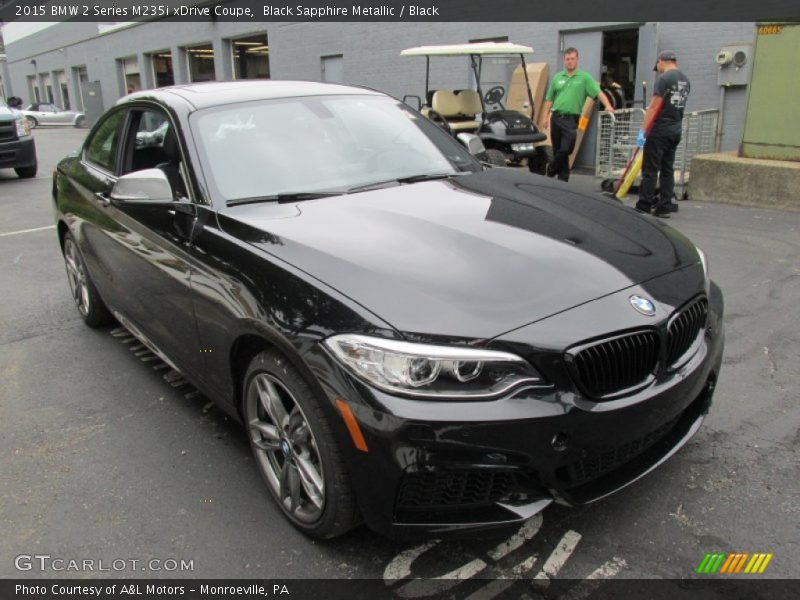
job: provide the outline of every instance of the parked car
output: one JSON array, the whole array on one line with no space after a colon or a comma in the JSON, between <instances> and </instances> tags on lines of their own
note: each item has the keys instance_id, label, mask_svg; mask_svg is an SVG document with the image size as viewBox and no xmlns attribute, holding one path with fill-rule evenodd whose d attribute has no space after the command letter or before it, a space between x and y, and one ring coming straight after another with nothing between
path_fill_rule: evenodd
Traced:
<instances>
[{"instance_id":1,"label":"parked car","mask_svg":"<svg viewBox=\"0 0 800 600\"><path fill-rule=\"evenodd\" d=\"M69 126L78 127L83 127L85 119L85 113L70 110L66 110L51 103L33 103L21 111L27 118L32 128L41 125Z\"/></svg>"},{"instance_id":2,"label":"parked car","mask_svg":"<svg viewBox=\"0 0 800 600\"><path fill-rule=\"evenodd\" d=\"M35 143L27 120L14 109L0 103L0 169L13 168L20 178L33 178L37 172L37 161Z\"/></svg>"},{"instance_id":3,"label":"parked car","mask_svg":"<svg viewBox=\"0 0 800 600\"><path fill-rule=\"evenodd\" d=\"M286 518L308 535L328 539L363 521L390 537L516 526L554 501L572 505L590 503L630 484L668 459L696 433L711 403L723 353L723 294L709 278L704 254L680 232L618 203L521 170L483 166L455 139L397 99L363 88L309 82L243 81L189 85L135 93L119 101L93 127L80 150L58 163L54 185L57 230L76 307L90 327L115 319L244 425L260 475Z\"/></svg>"}]
</instances>

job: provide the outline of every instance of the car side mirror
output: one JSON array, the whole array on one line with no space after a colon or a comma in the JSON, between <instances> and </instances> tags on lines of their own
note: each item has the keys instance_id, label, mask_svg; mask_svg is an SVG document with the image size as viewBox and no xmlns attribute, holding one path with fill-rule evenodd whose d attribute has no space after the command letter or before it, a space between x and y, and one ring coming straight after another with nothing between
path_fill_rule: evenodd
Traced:
<instances>
[{"instance_id":1,"label":"car side mirror","mask_svg":"<svg viewBox=\"0 0 800 600\"><path fill-rule=\"evenodd\" d=\"M152 168L133 172L120 177L111 190L110 197L112 201L122 204L155 205L173 204L173 190L164 172L156 168Z\"/></svg>"},{"instance_id":2,"label":"car side mirror","mask_svg":"<svg viewBox=\"0 0 800 600\"><path fill-rule=\"evenodd\" d=\"M469 133L457 133L457 138L466 148L471 155L476 156L485 152L485 147L481 139L477 135Z\"/></svg>"}]
</instances>

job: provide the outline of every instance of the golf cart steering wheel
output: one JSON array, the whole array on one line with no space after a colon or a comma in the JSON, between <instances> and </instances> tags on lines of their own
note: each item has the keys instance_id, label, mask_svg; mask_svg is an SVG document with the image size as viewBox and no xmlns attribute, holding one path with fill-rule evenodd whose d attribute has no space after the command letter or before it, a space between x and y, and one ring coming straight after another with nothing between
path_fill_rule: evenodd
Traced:
<instances>
[{"instance_id":1,"label":"golf cart steering wheel","mask_svg":"<svg viewBox=\"0 0 800 600\"><path fill-rule=\"evenodd\" d=\"M502 109L502 105L501 101L505 94L505 89L501 86L494 86L487 91L484 95L484 102L488 104L499 105Z\"/></svg>"},{"instance_id":2,"label":"golf cart steering wheel","mask_svg":"<svg viewBox=\"0 0 800 600\"><path fill-rule=\"evenodd\" d=\"M452 135L452 130L449 124L445 118L438 112L432 109L428 111L427 117L430 121L439 127L447 133Z\"/></svg>"}]
</instances>

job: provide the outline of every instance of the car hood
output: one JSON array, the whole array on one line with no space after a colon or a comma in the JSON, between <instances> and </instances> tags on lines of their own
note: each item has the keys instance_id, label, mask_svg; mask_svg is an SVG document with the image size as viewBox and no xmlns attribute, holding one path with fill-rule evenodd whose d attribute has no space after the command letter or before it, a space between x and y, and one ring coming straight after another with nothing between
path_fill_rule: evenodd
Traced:
<instances>
[{"instance_id":1,"label":"car hood","mask_svg":"<svg viewBox=\"0 0 800 600\"><path fill-rule=\"evenodd\" d=\"M486 339L699 261L695 247L680 233L613 200L580 192L568 185L512 169L494 169L441 181L424 182L293 204L255 204L229 208L220 213L220 225L251 243L301 269L360 303L401 332Z\"/></svg>"}]
</instances>

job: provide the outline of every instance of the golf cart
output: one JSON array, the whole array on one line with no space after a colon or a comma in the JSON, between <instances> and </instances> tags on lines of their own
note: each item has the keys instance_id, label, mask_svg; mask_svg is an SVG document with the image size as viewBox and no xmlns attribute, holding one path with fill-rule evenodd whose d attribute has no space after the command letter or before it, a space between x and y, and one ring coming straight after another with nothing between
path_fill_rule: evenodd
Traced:
<instances>
[{"instance_id":1,"label":"golf cart","mask_svg":"<svg viewBox=\"0 0 800 600\"><path fill-rule=\"evenodd\" d=\"M402 100L407 103L412 98L416 99L420 112L448 132L456 136L461 133L475 134L480 138L486 149L483 159L493 165L519 164L522 159L527 158L530 170L535 171L540 167L539 162L546 159L545 148L534 146L547 138L546 134L539 132L532 120L526 114L505 108L503 101L510 88L509 64L513 67L521 62L527 96L526 109L534 107L524 56L533 52L531 47L512 43L484 42L478 43L413 47L400 52L401 56L422 56L426 57L425 100L416 95L406 95ZM465 89L457 90L430 88L430 57L453 57L468 56L477 90ZM482 74L486 80L486 67L491 66L493 71L502 71L502 77L494 77L490 88L484 92L482 86Z\"/></svg>"}]
</instances>

